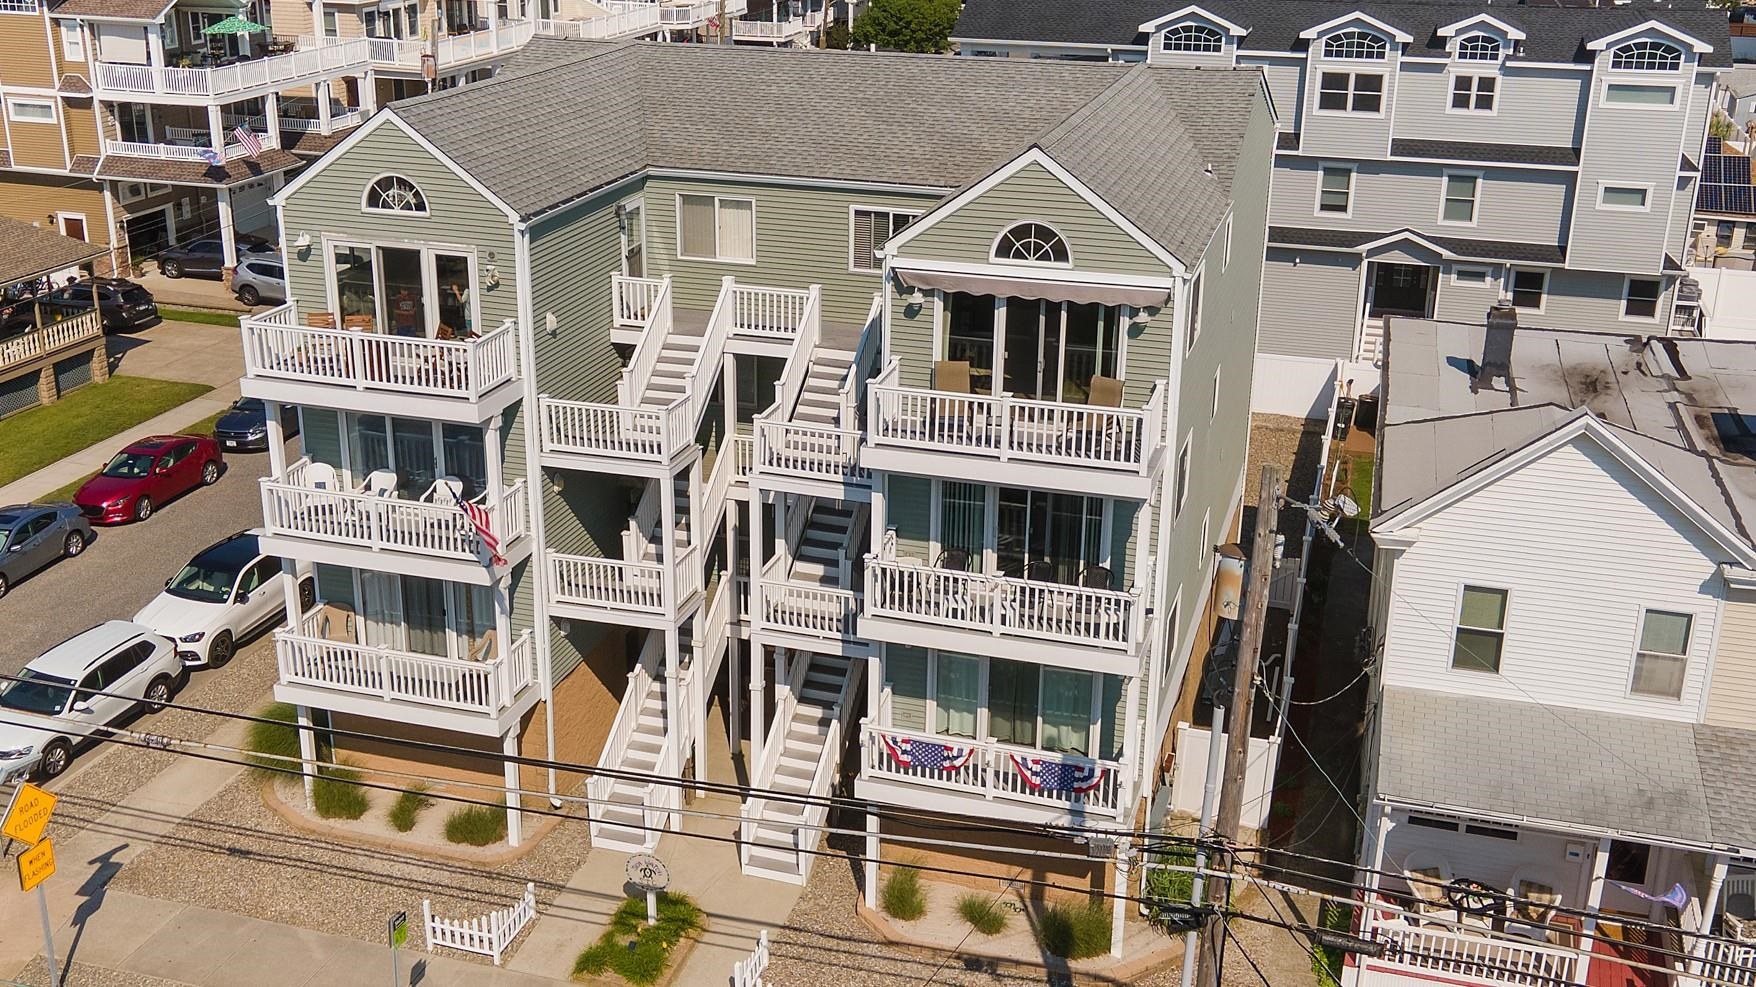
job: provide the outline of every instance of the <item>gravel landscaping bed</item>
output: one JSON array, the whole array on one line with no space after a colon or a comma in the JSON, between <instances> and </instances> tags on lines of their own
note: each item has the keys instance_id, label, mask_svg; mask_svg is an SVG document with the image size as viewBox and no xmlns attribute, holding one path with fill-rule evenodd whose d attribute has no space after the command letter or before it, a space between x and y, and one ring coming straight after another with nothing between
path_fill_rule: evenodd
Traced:
<instances>
[{"instance_id":1,"label":"gravel landscaping bed","mask_svg":"<svg viewBox=\"0 0 1756 987\"><path fill-rule=\"evenodd\" d=\"M588 851L588 829L584 819L563 821L523 858L494 868L427 859L416 853L353 845L296 831L263 803L256 779L245 775L198 809L165 839L129 863L111 884L114 889L223 910L250 917L373 942L382 940L386 916L401 909L420 916L423 898L432 898L434 912L450 917L473 917L513 902L528 882L535 883L541 911L584 861ZM384 812L389 798L378 795L372 812ZM449 956L468 959L467 954L446 951Z\"/></svg>"},{"instance_id":2,"label":"gravel landscaping bed","mask_svg":"<svg viewBox=\"0 0 1756 987\"><path fill-rule=\"evenodd\" d=\"M58 969L62 976L61 987L188 987L183 982L162 979L129 972L114 971L75 962L70 968L64 967ZM49 985L49 978L45 962L39 954L17 977L19 983L32 985Z\"/></svg>"}]
</instances>

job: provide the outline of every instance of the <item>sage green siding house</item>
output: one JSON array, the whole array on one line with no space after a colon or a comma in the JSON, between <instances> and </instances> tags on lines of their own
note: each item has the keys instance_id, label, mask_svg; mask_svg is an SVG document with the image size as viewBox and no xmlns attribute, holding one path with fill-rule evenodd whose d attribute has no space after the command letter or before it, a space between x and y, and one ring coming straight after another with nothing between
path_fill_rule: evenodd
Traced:
<instances>
[{"instance_id":1,"label":"sage green siding house","mask_svg":"<svg viewBox=\"0 0 1756 987\"><path fill-rule=\"evenodd\" d=\"M1261 73L537 39L495 80L390 106L280 196L293 302L244 322L251 394L303 408L307 456L264 481L265 517L277 552L318 562L320 603L279 635L280 696L313 716L369 719L372 732L473 737L475 746L613 769L585 784L596 845L648 850L680 822L680 778L731 777L709 732L721 729L750 772L739 851L747 872L803 883L825 822L823 806L768 797L829 795L852 749L858 796L940 816L1131 827L1142 821L1171 710L1190 676L1191 629L1240 506L1275 119ZM897 140L895 109L932 106L933 140ZM523 788L576 796L565 776L528 775ZM453 502L478 504L498 551ZM889 830L873 819L872 860L890 852ZM831 83L845 98L827 115L818 96Z\"/></svg>"}]
</instances>

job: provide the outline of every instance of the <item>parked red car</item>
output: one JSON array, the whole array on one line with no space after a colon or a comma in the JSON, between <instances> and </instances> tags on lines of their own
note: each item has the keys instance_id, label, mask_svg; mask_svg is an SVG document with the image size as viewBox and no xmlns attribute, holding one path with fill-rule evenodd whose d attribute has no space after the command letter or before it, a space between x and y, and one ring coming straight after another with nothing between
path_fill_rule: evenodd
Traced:
<instances>
[{"instance_id":1,"label":"parked red car","mask_svg":"<svg viewBox=\"0 0 1756 987\"><path fill-rule=\"evenodd\" d=\"M131 444L115 456L103 470L80 487L73 498L84 516L94 524L111 524L146 520L160 505L197 486L217 482L223 467L223 455L217 442L206 436L167 435L150 437Z\"/></svg>"}]
</instances>

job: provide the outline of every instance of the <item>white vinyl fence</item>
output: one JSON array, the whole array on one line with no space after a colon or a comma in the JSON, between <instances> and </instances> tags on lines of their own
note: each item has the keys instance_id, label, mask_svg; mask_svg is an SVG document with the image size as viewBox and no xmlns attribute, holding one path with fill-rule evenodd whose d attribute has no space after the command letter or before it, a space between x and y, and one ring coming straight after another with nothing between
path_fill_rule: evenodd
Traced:
<instances>
[{"instance_id":1,"label":"white vinyl fence","mask_svg":"<svg viewBox=\"0 0 1756 987\"><path fill-rule=\"evenodd\" d=\"M444 919L433 916L430 898L423 901L423 916L428 951L441 946L490 956L498 967L502 956L512 941L534 917L536 904L534 884L528 883L521 900L503 909L497 909L480 918L472 919Z\"/></svg>"},{"instance_id":2,"label":"white vinyl fence","mask_svg":"<svg viewBox=\"0 0 1756 987\"><path fill-rule=\"evenodd\" d=\"M769 943L767 931L763 930L760 934L757 946L747 957L736 962L733 967L732 980L733 987L765 987L764 975L769 961Z\"/></svg>"}]
</instances>

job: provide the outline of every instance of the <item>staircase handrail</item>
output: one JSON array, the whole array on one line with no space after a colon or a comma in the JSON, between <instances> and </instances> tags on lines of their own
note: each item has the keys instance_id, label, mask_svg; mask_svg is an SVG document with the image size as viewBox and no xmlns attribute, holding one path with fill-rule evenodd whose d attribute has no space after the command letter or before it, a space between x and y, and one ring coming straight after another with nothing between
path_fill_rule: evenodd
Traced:
<instances>
[{"instance_id":1,"label":"staircase handrail","mask_svg":"<svg viewBox=\"0 0 1756 987\"><path fill-rule=\"evenodd\" d=\"M654 483L646 483L643 488L642 494L630 519L628 528L624 530L624 559L631 561L640 560L647 545L651 543L653 529L658 525L661 499Z\"/></svg>"},{"instance_id":2,"label":"staircase handrail","mask_svg":"<svg viewBox=\"0 0 1756 987\"><path fill-rule=\"evenodd\" d=\"M833 765L841 753L843 724L838 703L813 772L810 794L815 800L806 807L800 824L795 831L796 866L802 883L807 878L823 835L823 827L827 817L828 807L827 799L836 774Z\"/></svg>"},{"instance_id":3,"label":"staircase handrail","mask_svg":"<svg viewBox=\"0 0 1756 987\"><path fill-rule=\"evenodd\" d=\"M700 429L714 388L710 385L700 387L697 382L703 372L713 375L721 374L721 364L726 342L731 332L735 279L730 275L723 277L721 290L707 324L701 343L690 366L684 374L684 391L690 403L689 420L692 435Z\"/></svg>"},{"instance_id":4,"label":"staircase handrail","mask_svg":"<svg viewBox=\"0 0 1756 987\"><path fill-rule=\"evenodd\" d=\"M773 420L785 421L790 420L802 395L812 361L821 333L821 285L809 285L800 327L787 357L784 370L774 387L775 402L769 411L775 413Z\"/></svg>"},{"instance_id":5,"label":"staircase handrail","mask_svg":"<svg viewBox=\"0 0 1756 987\"><path fill-rule=\"evenodd\" d=\"M840 561L840 586L851 590L855 589L854 571L855 561L863 557L870 538L870 504L866 502L855 502L851 520L850 538Z\"/></svg>"},{"instance_id":6,"label":"staircase handrail","mask_svg":"<svg viewBox=\"0 0 1756 987\"><path fill-rule=\"evenodd\" d=\"M606 770L615 770L638 721L639 710L645 703L653 687L654 679L648 672L643 659L628 675L628 685L604 747L598 761L598 768ZM607 800L616 778L602 774L594 774L587 780L588 793L596 805Z\"/></svg>"},{"instance_id":7,"label":"staircase handrail","mask_svg":"<svg viewBox=\"0 0 1756 987\"><path fill-rule=\"evenodd\" d=\"M649 322L618 382L618 402L627 408L637 406L656 367L659 354L673 326L672 313L672 278L666 275L653 302Z\"/></svg>"},{"instance_id":8,"label":"staircase handrail","mask_svg":"<svg viewBox=\"0 0 1756 987\"><path fill-rule=\"evenodd\" d=\"M838 391L839 425L843 430L858 430L857 410L865 398L867 381L874 375L881 355L883 296L880 292L875 294L856 347L854 358L842 380Z\"/></svg>"},{"instance_id":9,"label":"staircase handrail","mask_svg":"<svg viewBox=\"0 0 1756 987\"><path fill-rule=\"evenodd\" d=\"M797 556L810 515L816 505L817 497L796 496L792 508L787 513L787 524L783 533L783 543L790 563L796 563Z\"/></svg>"}]
</instances>

